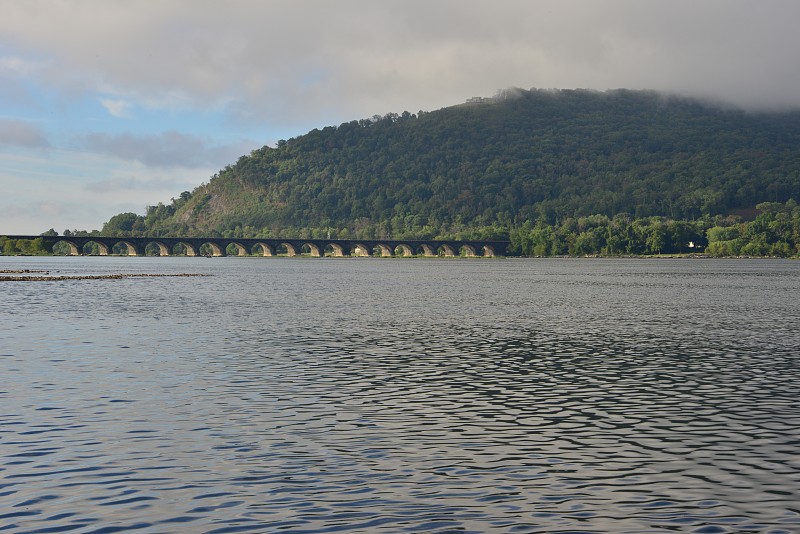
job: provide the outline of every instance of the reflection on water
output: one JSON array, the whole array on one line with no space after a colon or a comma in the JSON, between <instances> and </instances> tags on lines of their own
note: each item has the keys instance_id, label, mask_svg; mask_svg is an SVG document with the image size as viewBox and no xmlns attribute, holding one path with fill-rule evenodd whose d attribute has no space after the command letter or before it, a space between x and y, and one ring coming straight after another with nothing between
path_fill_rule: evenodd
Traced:
<instances>
[{"instance_id":1,"label":"reflection on water","mask_svg":"<svg viewBox=\"0 0 800 534\"><path fill-rule=\"evenodd\" d=\"M0 284L0 528L10 532L114 532L133 528L151 532L337 532L800 532L800 353L800 264L782 261L661 261L110 258L2 258L0 268L48 268L61 274L125 272L204 272L214 277Z\"/></svg>"}]
</instances>

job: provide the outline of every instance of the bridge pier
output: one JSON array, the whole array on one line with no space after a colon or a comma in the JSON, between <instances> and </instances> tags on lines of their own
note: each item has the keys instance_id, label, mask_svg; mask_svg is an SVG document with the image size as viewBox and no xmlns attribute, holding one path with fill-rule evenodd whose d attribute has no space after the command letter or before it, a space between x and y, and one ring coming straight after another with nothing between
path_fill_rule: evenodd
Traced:
<instances>
[{"instance_id":1,"label":"bridge pier","mask_svg":"<svg viewBox=\"0 0 800 534\"><path fill-rule=\"evenodd\" d=\"M360 243L358 243L353 246L351 255L358 257L368 257L372 255L372 252L367 246Z\"/></svg>"},{"instance_id":2,"label":"bridge pier","mask_svg":"<svg viewBox=\"0 0 800 534\"><path fill-rule=\"evenodd\" d=\"M70 241L65 241L69 247L71 256L76 256L80 255L80 252L78 246L74 243Z\"/></svg>"},{"instance_id":3,"label":"bridge pier","mask_svg":"<svg viewBox=\"0 0 800 534\"><path fill-rule=\"evenodd\" d=\"M232 244L237 250L237 255L240 256L245 256L247 255L247 251L245 247L239 243L233 242Z\"/></svg>"},{"instance_id":4,"label":"bridge pier","mask_svg":"<svg viewBox=\"0 0 800 534\"><path fill-rule=\"evenodd\" d=\"M270 257L274 255L274 249L269 245L263 242L259 242L254 246L260 246L262 249L264 258L265 257Z\"/></svg>"},{"instance_id":5,"label":"bridge pier","mask_svg":"<svg viewBox=\"0 0 800 534\"><path fill-rule=\"evenodd\" d=\"M344 248L340 245L336 243L331 243L330 245L332 256L337 257L342 257L346 256Z\"/></svg>"},{"instance_id":6,"label":"bridge pier","mask_svg":"<svg viewBox=\"0 0 800 534\"><path fill-rule=\"evenodd\" d=\"M314 243L307 243L308 246L312 257L322 257L324 254L324 249L320 248L320 246Z\"/></svg>"},{"instance_id":7,"label":"bridge pier","mask_svg":"<svg viewBox=\"0 0 800 534\"><path fill-rule=\"evenodd\" d=\"M169 256L170 254L170 249L163 243L159 241L155 243L158 246L159 250L159 256Z\"/></svg>"},{"instance_id":8,"label":"bridge pier","mask_svg":"<svg viewBox=\"0 0 800 534\"><path fill-rule=\"evenodd\" d=\"M144 247L140 246L137 246L132 243L128 241L123 241L123 243L127 248L128 256L144 256L145 254ZM98 242L99 247L103 245Z\"/></svg>"}]
</instances>

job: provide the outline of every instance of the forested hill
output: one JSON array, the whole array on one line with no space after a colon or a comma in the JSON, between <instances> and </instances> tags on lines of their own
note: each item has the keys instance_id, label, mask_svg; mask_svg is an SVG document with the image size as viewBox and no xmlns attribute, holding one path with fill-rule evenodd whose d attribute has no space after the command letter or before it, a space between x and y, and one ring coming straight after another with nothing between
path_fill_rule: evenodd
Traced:
<instances>
[{"instance_id":1,"label":"forested hill","mask_svg":"<svg viewBox=\"0 0 800 534\"><path fill-rule=\"evenodd\" d=\"M761 201L780 202L800 198L800 112L752 114L743 111L653 92L621 90L601 93L581 90L508 90L479 103L468 103L430 112L393 114L331 126L253 152L217 173L209 182L166 205L149 206L146 215L120 214L107 223L104 232L184 235L203 234L257 236L324 231L338 236L377 235L432 237L470 228L509 228L532 219L554 224L574 216L628 214L633 217L661 216L689 220L754 206Z\"/></svg>"}]
</instances>

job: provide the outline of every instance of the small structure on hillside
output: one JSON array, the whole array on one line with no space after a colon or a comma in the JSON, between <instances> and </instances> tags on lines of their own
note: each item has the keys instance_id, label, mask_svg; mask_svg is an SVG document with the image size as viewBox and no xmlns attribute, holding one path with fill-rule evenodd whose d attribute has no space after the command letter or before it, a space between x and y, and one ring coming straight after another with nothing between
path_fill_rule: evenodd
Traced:
<instances>
[{"instance_id":1,"label":"small structure on hillside","mask_svg":"<svg viewBox=\"0 0 800 534\"><path fill-rule=\"evenodd\" d=\"M466 100L467 105L468 104L484 104L491 103L493 99L492 98L480 97L471 97Z\"/></svg>"}]
</instances>

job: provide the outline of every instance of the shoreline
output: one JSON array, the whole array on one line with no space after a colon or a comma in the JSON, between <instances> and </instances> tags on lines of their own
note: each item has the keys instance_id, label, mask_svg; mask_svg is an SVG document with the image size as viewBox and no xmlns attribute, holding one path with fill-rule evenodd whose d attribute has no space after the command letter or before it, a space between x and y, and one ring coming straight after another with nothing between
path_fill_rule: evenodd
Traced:
<instances>
[{"instance_id":1,"label":"shoreline","mask_svg":"<svg viewBox=\"0 0 800 534\"><path fill-rule=\"evenodd\" d=\"M702 253L680 253L647 255L631 254L608 255L599 253L576 256L569 255L539 256L510 255L502 256L424 256L420 255L406 256L323 256L299 255L291 256L283 255L263 256L259 255L203 256L194 256L194 257L211 259L233 257L237 258L276 259L296 259L300 258L319 259L331 258L338 259L358 258L401 259L577 259L708 259L712 260L729 259L773 259L800 260L800 256L718 256ZM158 256L98 255L82 255L24 254L6 255L0 254L0 260L5 257L57 257L61 258L100 257L132 258L141 257L157 258L162 257L193 257L180 255ZM22 271L6 270L0 269L0 274L19 274L23 272L32 273L37 271L26 270ZM181 276L179 275L162 275L166 276ZM152 275L138 275L142 276L154 276Z\"/></svg>"},{"instance_id":2,"label":"shoreline","mask_svg":"<svg viewBox=\"0 0 800 534\"><path fill-rule=\"evenodd\" d=\"M51 276L48 271L39 271L21 270L17 271L3 270L0 276L0 282L28 282L51 281L92 280L115 280L131 278L149 278L172 277L207 277L212 275L207 274L191 273L166 274L150 273L93 275L57 275ZM36 274L32 276L19 276L22 274Z\"/></svg>"}]
</instances>

